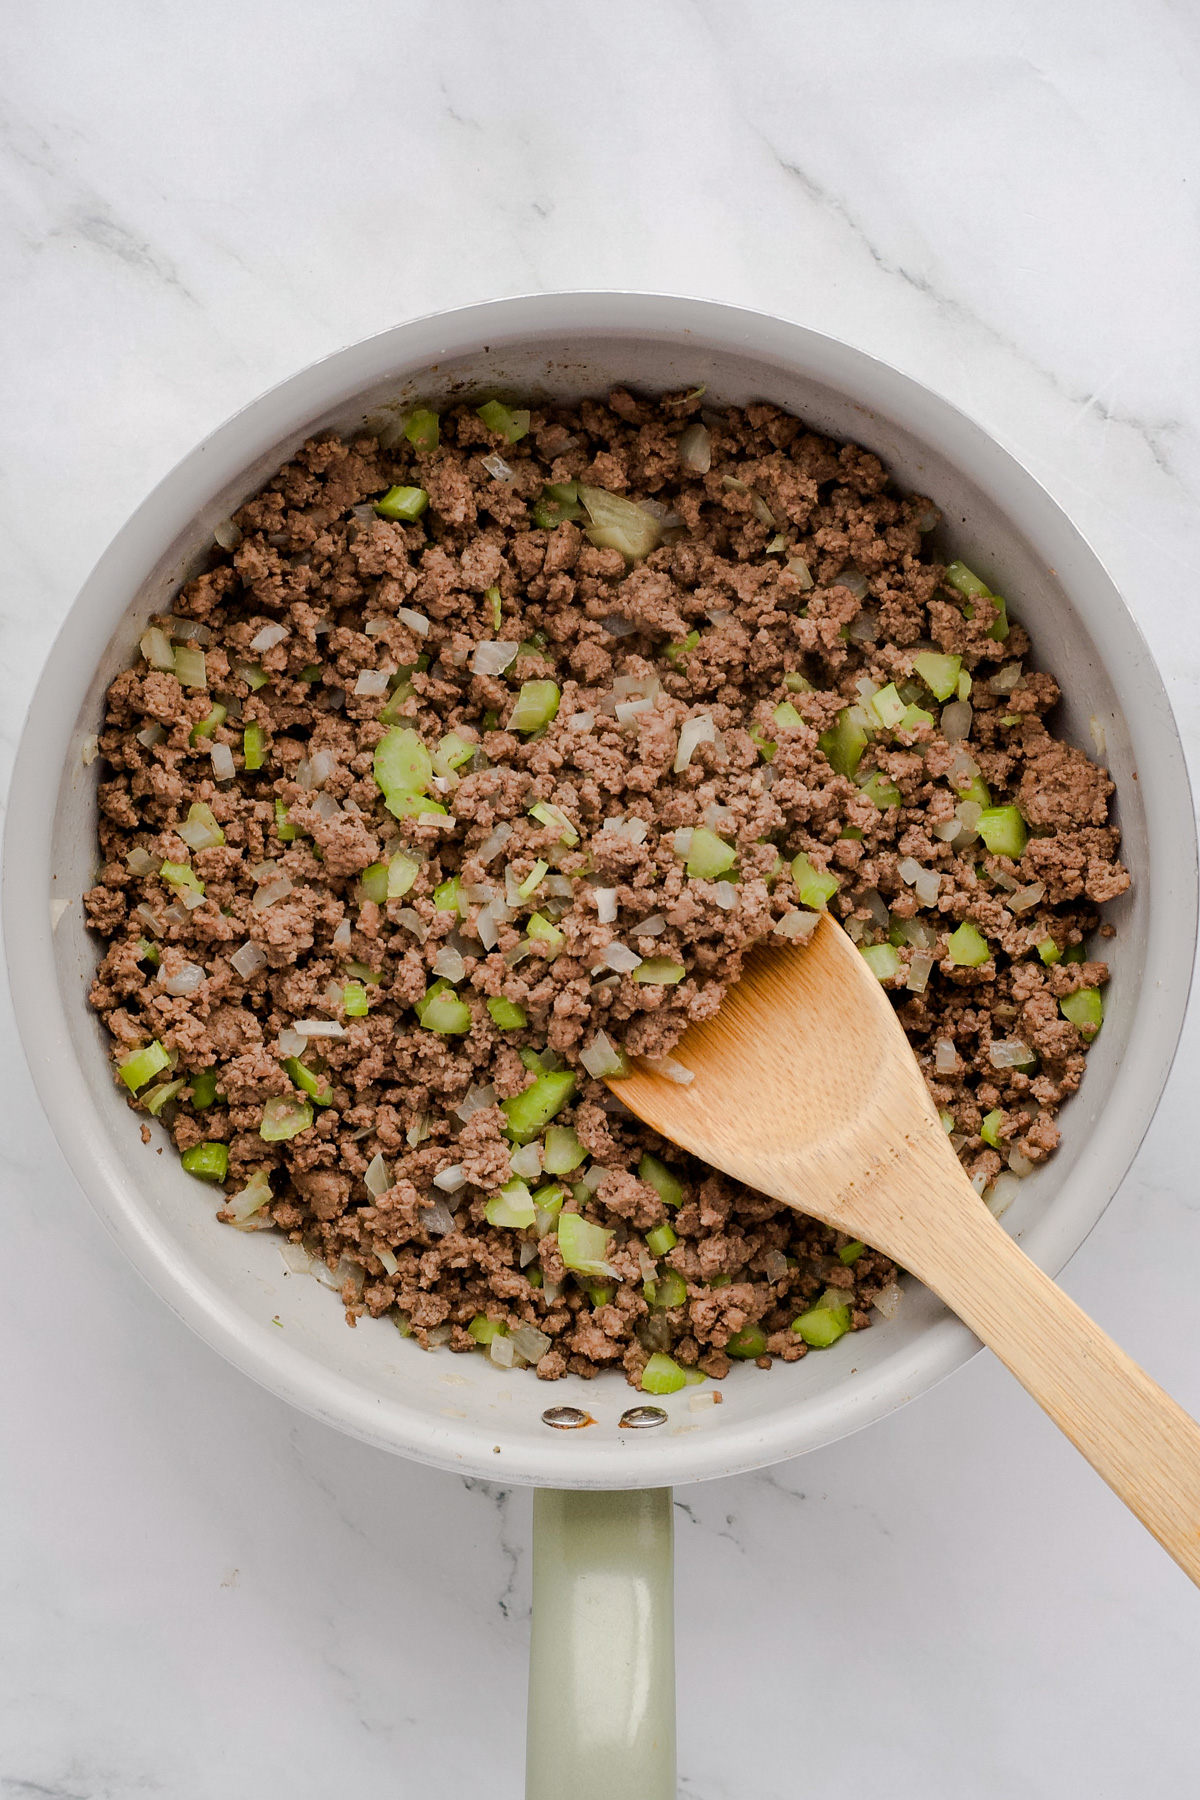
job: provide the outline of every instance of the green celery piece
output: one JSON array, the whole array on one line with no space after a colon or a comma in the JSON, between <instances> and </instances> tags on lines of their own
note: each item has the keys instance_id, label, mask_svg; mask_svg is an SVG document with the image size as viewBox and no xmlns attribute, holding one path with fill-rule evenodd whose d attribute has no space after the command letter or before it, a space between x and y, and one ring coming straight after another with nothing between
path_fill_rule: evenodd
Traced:
<instances>
[{"instance_id":1,"label":"green celery piece","mask_svg":"<svg viewBox=\"0 0 1200 1800\"><path fill-rule=\"evenodd\" d=\"M562 1184L552 1182L545 1184L536 1190L533 1196L535 1208L541 1212L557 1216L568 1195L568 1190Z\"/></svg>"},{"instance_id":2,"label":"green celery piece","mask_svg":"<svg viewBox=\"0 0 1200 1800\"><path fill-rule=\"evenodd\" d=\"M658 1396L675 1392L687 1385L687 1378L683 1368L670 1357L662 1353L652 1354L641 1374L641 1387L643 1392Z\"/></svg>"},{"instance_id":3,"label":"green celery piece","mask_svg":"<svg viewBox=\"0 0 1200 1800\"><path fill-rule=\"evenodd\" d=\"M203 1142L184 1152L181 1158L182 1168L201 1179L219 1183L227 1178L229 1154L227 1145L219 1142Z\"/></svg>"},{"instance_id":4,"label":"green celery piece","mask_svg":"<svg viewBox=\"0 0 1200 1800\"><path fill-rule=\"evenodd\" d=\"M518 885L518 894L521 900L528 900L534 893L549 870L549 864L539 858L533 865L529 873Z\"/></svg>"},{"instance_id":5,"label":"green celery piece","mask_svg":"<svg viewBox=\"0 0 1200 1800\"><path fill-rule=\"evenodd\" d=\"M1024 851L1028 836L1025 820L1016 805L987 808L981 813L976 828L987 849L993 854L1019 859Z\"/></svg>"},{"instance_id":6,"label":"green celery piece","mask_svg":"<svg viewBox=\"0 0 1200 1800\"><path fill-rule=\"evenodd\" d=\"M574 1129L568 1126L549 1125L545 1133L542 1160L543 1169L547 1174L562 1175L570 1173L585 1161L588 1153Z\"/></svg>"},{"instance_id":7,"label":"green celery piece","mask_svg":"<svg viewBox=\"0 0 1200 1800\"><path fill-rule=\"evenodd\" d=\"M411 681L404 678L391 694L378 715L380 722L386 725L395 725L408 716L408 705L416 696L416 691Z\"/></svg>"},{"instance_id":8,"label":"green celery piece","mask_svg":"<svg viewBox=\"0 0 1200 1800\"><path fill-rule=\"evenodd\" d=\"M778 747L776 742L767 738L759 725L752 721L748 728L748 733L755 743L759 753L765 762L770 763L775 759Z\"/></svg>"},{"instance_id":9,"label":"green celery piece","mask_svg":"<svg viewBox=\"0 0 1200 1800\"><path fill-rule=\"evenodd\" d=\"M435 888L433 898L436 911L458 912L461 884L459 876L453 875Z\"/></svg>"},{"instance_id":10,"label":"green celery piece","mask_svg":"<svg viewBox=\"0 0 1200 1800\"><path fill-rule=\"evenodd\" d=\"M866 1249L866 1245L861 1240L854 1240L839 1249L837 1253L840 1261L846 1266L852 1266L859 1259Z\"/></svg>"},{"instance_id":11,"label":"green celery piece","mask_svg":"<svg viewBox=\"0 0 1200 1800\"><path fill-rule=\"evenodd\" d=\"M507 1335L507 1327L503 1322L491 1320L485 1314L478 1314L471 1321L467 1327L468 1334L481 1346L487 1346L498 1336Z\"/></svg>"},{"instance_id":12,"label":"green celery piece","mask_svg":"<svg viewBox=\"0 0 1200 1800\"><path fill-rule=\"evenodd\" d=\"M186 1084L186 1078L180 1078L154 1088L149 1094L144 1096L144 1103L148 1112L157 1117L163 1108L170 1100L174 1099Z\"/></svg>"},{"instance_id":13,"label":"green celery piece","mask_svg":"<svg viewBox=\"0 0 1200 1800\"><path fill-rule=\"evenodd\" d=\"M193 802L189 807L188 817L186 822L189 826L200 825L213 837L214 843L203 847L218 847L225 844L225 835L210 807L204 802Z\"/></svg>"},{"instance_id":14,"label":"green celery piece","mask_svg":"<svg viewBox=\"0 0 1200 1800\"><path fill-rule=\"evenodd\" d=\"M206 658L204 651L191 643L179 645L176 649L174 673L182 686L198 689L205 689L208 685Z\"/></svg>"},{"instance_id":15,"label":"green celery piece","mask_svg":"<svg viewBox=\"0 0 1200 1800\"><path fill-rule=\"evenodd\" d=\"M577 483L548 484L541 497L532 505L532 515L535 525L551 532L564 522L581 520L584 516L584 512L577 499Z\"/></svg>"},{"instance_id":16,"label":"green celery piece","mask_svg":"<svg viewBox=\"0 0 1200 1800\"><path fill-rule=\"evenodd\" d=\"M891 943L881 943L876 945L860 947L860 953L872 971L881 982L894 978L901 972L902 962L897 950Z\"/></svg>"},{"instance_id":17,"label":"green celery piece","mask_svg":"<svg viewBox=\"0 0 1200 1800\"><path fill-rule=\"evenodd\" d=\"M440 433L438 415L427 409L417 409L409 418L405 426L405 436L415 449L424 453L432 453L438 446Z\"/></svg>"},{"instance_id":18,"label":"green celery piece","mask_svg":"<svg viewBox=\"0 0 1200 1800\"><path fill-rule=\"evenodd\" d=\"M906 707L894 683L890 683L875 693L868 705L867 710L873 712L885 728L894 729L902 720Z\"/></svg>"},{"instance_id":19,"label":"green celery piece","mask_svg":"<svg viewBox=\"0 0 1200 1800\"><path fill-rule=\"evenodd\" d=\"M950 962L955 966L976 967L986 962L991 954L988 944L973 922L966 920L949 937L947 948Z\"/></svg>"},{"instance_id":20,"label":"green celery piece","mask_svg":"<svg viewBox=\"0 0 1200 1800\"><path fill-rule=\"evenodd\" d=\"M557 683L547 680L523 682L512 714L508 722L508 729L528 734L547 726L556 716L561 696Z\"/></svg>"},{"instance_id":21,"label":"green celery piece","mask_svg":"<svg viewBox=\"0 0 1200 1800\"><path fill-rule=\"evenodd\" d=\"M811 1348L825 1348L833 1344L850 1329L851 1309L845 1304L835 1307L824 1305L823 1300L794 1320L791 1329Z\"/></svg>"},{"instance_id":22,"label":"green celery piece","mask_svg":"<svg viewBox=\"0 0 1200 1800\"><path fill-rule=\"evenodd\" d=\"M446 816L447 810L445 806L429 797L423 792L397 789L385 796L385 806L398 819L419 818L428 814Z\"/></svg>"},{"instance_id":23,"label":"green celery piece","mask_svg":"<svg viewBox=\"0 0 1200 1800\"><path fill-rule=\"evenodd\" d=\"M991 808L991 792L980 774L970 778L969 782L964 786L951 785L959 801L973 802L985 809Z\"/></svg>"},{"instance_id":24,"label":"green celery piece","mask_svg":"<svg viewBox=\"0 0 1200 1800\"><path fill-rule=\"evenodd\" d=\"M524 1008L517 1003L502 997L493 997L486 1000L487 1009L494 1023L502 1030L524 1029L528 1024L528 1018Z\"/></svg>"},{"instance_id":25,"label":"green celery piece","mask_svg":"<svg viewBox=\"0 0 1200 1800\"><path fill-rule=\"evenodd\" d=\"M1087 958L1085 947L1082 943L1075 943L1068 946L1063 954L1063 960L1068 963L1079 964L1086 962Z\"/></svg>"},{"instance_id":26,"label":"green celery piece","mask_svg":"<svg viewBox=\"0 0 1200 1800\"><path fill-rule=\"evenodd\" d=\"M170 1055L156 1038L123 1059L119 1066L120 1076L131 1093L135 1093L162 1070L170 1066Z\"/></svg>"},{"instance_id":27,"label":"green celery piece","mask_svg":"<svg viewBox=\"0 0 1200 1800\"><path fill-rule=\"evenodd\" d=\"M974 598L988 595L989 591L985 583L962 562L955 560L946 567L943 579L945 583L967 598Z\"/></svg>"},{"instance_id":28,"label":"green celery piece","mask_svg":"<svg viewBox=\"0 0 1200 1800\"><path fill-rule=\"evenodd\" d=\"M459 737L454 733L448 733L442 737L432 759L433 765L437 773L444 776L456 769L473 756L476 748L475 744Z\"/></svg>"},{"instance_id":29,"label":"green celery piece","mask_svg":"<svg viewBox=\"0 0 1200 1800\"><path fill-rule=\"evenodd\" d=\"M360 875L359 884L361 899L380 905L385 904L388 897L388 865L383 862L377 862L367 866Z\"/></svg>"},{"instance_id":30,"label":"green celery piece","mask_svg":"<svg viewBox=\"0 0 1200 1800\"><path fill-rule=\"evenodd\" d=\"M311 1104L307 1100L303 1101L294 1096L274 1096L265 1103L259 1130L260 1137L266 1142L287 1141L312 1126L313 1112Z\"/></svg>"},{"instance_id":31,"label":"green celery piece","mask_svg":"<svg viewBox=\"0 0 1200 1800\"><path fill-rule=\"evenodd\" d=\"M857 827L848 827L839 832L839 839L845 841L862 841L864 836L862 829Z\"/></svg>"},{"instance_id":32,"label":"green celery piece","mask_svg":"<svg viewBox=\"0 0 1200 1800\"><path fill-rule=\"evenodd\" d=\"M159 872L161 879L166 883L176 889L203 895L205 891L204 885L196 876L188 864L163 861Z\"/></svg>"},{"instance_id":33,"label":"green celery piece","mask_svg":"<svg viewBox=\"0 0 1200 1800\"><path fill-rule=\"evenodd\" d=\"M851 708L844 708L837 716L834 726L819 735L818 745L835 772L849 779L853 778L868 742L867 730L851 716Z\"/></svg>"},{"instance_id":34,"label":"green celery piece","mask_svg":"<svg viewBox=\"0 0 1200 1800\"><path fill-rule=\"evenodd\" d=\"M965 701L970 699L973 686L972 676L964 671L959 675L956 691L957 700Z\"/></svg>"},{"instance_id":35,"label":"green celery piece","mask_svg":"<svg viewBox=\"0 0 1200 1800\"><path fill-rule=\"evenodd\" d=\"M1005 1119L1005 1112L1001 1109L993 1109L986 1114L981 1123L980 1134L982 1141L990 1147L996 1149L1000 1148L1000 1131Z\"/></svg>"},{"instance_id":36,"label":"green celery piece","mask_svg":"<svg viewBox=\"0 0 1200 1800\"><path fill-rule=\"evenodd\" d=\"M549 829L556 829L559 833L559 840L569 848L577 846L579 842L578 832L564 811L559 807L549 802L539 801L529 808L530 816Z\"/></svg>"},{"instance_id":37,"label":"green celery piece","mask_svg":"<svg viewBox=\"0 0 1200 1800\"><path fill-rule=\"evenodd\" d=\"M302 1090L317 1106L326 1107L332 1103L333 1095L331 1083L307 1068L298 1057L291 1057L284 1060L282 1065L296 1086Z\"/></svg>"},{"instance_id":38,"label":"green celery piece","mask_svg":"<svg viewBox=\"0 0 1200 1800\"><path fill-rule=\"evenodd\" d=\"M645 1283L645 1290L648 1303L657 1309L664 1310L683 1305L688 1297L686 1283L681 1275L673 1269L667 1269L660 1277Z\"/></svg>"},{"instance_id":39,"label":"green celery piece","mask_svg":"<svg viewBox=\"0 0 1200 1800\"><path fill-rule=\"evenodd\" d=\"M189 743L195 745L204 739L212 738L219 727L225 722L228 712L227 707L220 703L214 703L209 714L195 725L189 733Z\"/></svg>"},{"instance_id":40,"label":"green celery piece","mask_svg":"<svg viewBox=\"0 0 1200 1800\"><path fill-rule=\"evenodd\" d=\"M391 727L375 748L373 770L376 783L386 798L397 792L422 793L428 788L433 772L430 753L416 732L409 728Z\"/></svg>"},{"instance_id":41,"label":"green celery piece","mask_svg":"<svg viewBox=\"0 0 1200 1800\"><path fill-rule=\"evenodd\" d=\"M382 974L374 970L368 965L358 961L350 960L345 965L348 973L359 981L373 985L378 985L382 983ZM442 988L449 984L442 983Z\"/></svg>"},{"instance_id":42,"label":"green celery piece","mask_svg":"<svg viewBox=\"0 0 1200 1800\"><path fill-rule=\"evenodd\" d=\"M545 943L550 951L551 959L559 953L565 940L563 933L539 912L535 912L529 916L526 929L528 938L536 942Z\"/></svg>"},{"instance_id":43,"label":"green celery piece","mask_svg":"<svg viewBox=\"0 0 1200 1800\"><path fill-rule=\"evenodd\" d=\"M243 733L243 758L244 768L248 771L257 770L263 766L266 756L266 733L261 725L253 723L246 727Z\"/></svg>"},{"instance_id":44,"label":"green celery piece","mask_svg":"<svg viewBox=\"0 0 1200 1800\"><path fill-rule=\"evenodd\" d=\"M1007 613L1006 601L998 595L988 595L997 611L997 616L987 634L990 639L1001 642L1007 639L1010 629Z\"/></svg>"},{"instance_id":45,"label":"green celery piece","mask_svg":"<svg viewBox=\"0 0 1200 1800\"><path fill-rule=\"evenodd\" d=\"M1096 988L1081 988L1061 999L1059 1003L1063 1016L1080 1030L1088 1041L1097 1034L1103 1021L1103 1000L1100 990Z\"/></svg>"},{"instance_id":46,"label":"green celery piece","mask_svg":"<svg viewBox=\"0 0 1200 1800\"><path fill-rule=\"evenodd\" d=\"M319 663L312 663L301 669L300 680L310 685L315 685L321 682L324 667Z\"/></svg>"},{"instance_id":47,"label":"green celery piece","mask_svg":"<svg viewBox=\"0 0 1200 1800\"><path fill-rule=\"evenodd\" d=\"M609 1228L589 1222L576 1213L561 1212L558 1221L557 1236L560 1254L566 1267L579 1273L599 1279L611 1278L613 1272L606 1259L612 1232Z\"/></svg>"},{"instance_id":48,"label":"green celery piece","mask_svg":"<svg viewBox=\"0 0 1200 1800\"><path fill-rule=\"evenodd\" d=\"M492 586L486 590L485 597L491 609L492 625L493 629L498 631L501 627L502 617L502 596L498 586Z\"/></svg>"},{"instance_id":49,"label":"green celery piece","mask_svg":"<svg viewBox=\"0 0 1200 1800\"><path fill-rule=\"evenodd\" d=\"M343 989L342 1006L346 1017L356 1017L367 1016L369 1012L369 1001L365 987L360 982L347 982Z\"/></svg>"},{"instance_id":50,"label":"green celery piece","mask_svg":"<svg viewBox=\"0 0 1200 1800\"><path fill-rule=\"evenodd\" d=\"M772 716L776 725L782 728L791 729L803 728L805 722L802 716L790 701L783 701L775 707Z\"/></svg>"},{"instance_id":51,"label":"green celery piece","mask_svg":"<svg viewBox=\"0 0 1200 1800\"><path fill-rule=\"evenodd\" d=\"M418 1022L425 1028L440 1035L462 1034L470 1029L472 1021L469 1006L451 992L443 991L432 995L426 994Z\"/></svg>"},{"instance_id":52,"label":"green celery piece","mask_svg":"<svg viewBox=\"0 0 1200 1800\"><path fill-rule=\"evenodd\" d=\"M946 702L955 694L961 671L961 656L926 651L918 654L914 659L914 671L937 700Z\"/></svg>"},{"instance_id":53,"label":"green celery piece","mask_svg":"<svg viewBox=\"0 0 1200 1800\"><path fill-rule=\"evenodd\" d=\"M737 860L737 851L704 825L694 828L686 862L686 871L689 876L702 879L715 879L725 874Z\"/></svg>"},{"instance_id":54,"label":"green celery piece","mask_svg":"<svg viewBox=\"0 0 1200 1800\"><path fill-rule=\"evenodd\" d=\"M668 644L665 651L666 659L673 663L677 663L697 647L700 642L700 632L692 629L686 636L684 640Z\"/></svg>"},{"instance_id":55,"label":"green celery piece","mask_svg":"<svg viewBox=\"0 0 1200 1800\"><path fill-rule=\"evenodd\" d=\"M934 716L926 710L915 704L909 704L896 730L915 736L922 726L928 726L932 729L935 723Z\"/></svg>"},{"instance_id":56,"label":"green celery piece","mask_svg":"<svg viewBox=\"0 0 1200 1800\"><path fill-rule=\"evenodd\" d=\"M235 672L239 678L243 680L252 692L256 692L269 683L270 677L259 665L246 663L237 663L235 667Z\"/></svg>"},{"instance_id":57,"label":"green celery piece","mask_svg":"<svg viewBox=\"0 0 1200 1800\"><path fill-rule=\"evenodd\" d=\"M209 1067L190 1077L191 1103L194 1110L203 1110L216 1101L218 1089L216 1068Z\"/></svg>"},{"instance_id":58,"label":"green celery piece","mask_svg":"<svg viewBox=\"0 0 1200 1800\"><path fill-rule=\"evenodd\" d=\"M956 1127L956 1121L953 1113L945 1109L939 1110L939 1119L945 1132L949 1135L955 1131Z\"/></svg>"},{"instance_id":59,"label":"green celery piece","mask_svg":"<svg viewBox=\"0 0 1200 1800\"><path fill-rule=\"evenodd\" d=\"M597 1309L611 1302L615 1290L613 1286L607 1283L594 1283L585 1283L585 1290L594 1309Z\"/></svg>"},{"instance_id":60,"label":"green celery piece","mask_svg":"<svg viewBox=\"0 0 1200 1800\"><path fill-rule=\"evenodd\" d=\"M751 1360L766 1354L766 1334L761 1325L754 1321L744 1326L729 1339L725 1347L728 1355L740 1360Z\"/></svg>"},{"instance_id":61,"label":"green celery piece","mask_svg":"<svg viewBox=\"0 0 1200 1800\"><path fill-rule=\"evenodd\" d=\"M500 1103L507 1120L505 1131L516 1143L527 1143L540 1134L543 1129L570 1100L576 1090L576 1076L565 1069L540 1074L530 1086Z\"/></svg>"},{"instance_id":62,"label":"green celery piece","mask_svg":"<svg viewBox=\"0 0 1200 1800\"><path fill-rule=\"evenodd\" d=\"M840 879L830 871L816 871L807 855L802 852L793 859L791 868L799 899L803 905L817 911L825 910L829 900L840 886Z\"/></svg>"},{"instance_id":63,"label":"green celery piece","mask_svg":"<svg viewBox=\"0 0 1200 1800\"><path fill-rule=\"evenodd\" d=\"M789 691L800 693L813 691L811 683L799 672L791 671L784 674L784 685Z\"/></svg>"},{"instance_id":64,"label":"green celery piece","mask_svg":"<svg viewBox=\"0 0 1200 1800\"><path fill-rule=\"evenodd\" d=\"M881 810L903 805L902 795L893 780L880 771L874 771L861 786L861 792L867 797Z\"/></svg>"},{"instance_id":65,"label":"green celery piece","mask_svg":"<svg viewBox=\"0 0 1200 1800\"><path fill-rule=\"evenodd\" d=\"M651 1230L647 1235L647 1247L655 1257L663 1256L678 1243L678 1236L669 1224L664 1224Z\"/></svg>"},{"instance_id":66,"label":"green celery piece","mask_svg":"<svg viewBox=\"0 0 1200 1800\"><path fill-rule=\"evenodd\" d=\"M515 444L527 434L530 426L530 414L528 410L512 410L496 400L491 400L476 409L477 415L494 435L502 436L508 444Z\"/></svg>"},{"instance_id":67,"label":"green celery piece","mask_svg":"<svg viewBox=\"0 0 1200 1800\"><path fill-rule=\"evenodd\" d=\"M683 1201L686 1190L683 1182L678 1175L659 1159L646 1151L641 1157L638 1168L638 1178L654 1188L665 1205L677 1208Z\"/></svg>"},{"instance_id":68,"label":"green celery piece","mask_svg":"<svg viewBox=\"0 0 1200 1800\"><path fill-rule=\"evenodd\" d=\"M161 962L161 955L156 945L144 937L138 937L137 946L139 954L138 960L150 962L153 967L158 967Z\"/></svg>"},{"instance_id":69,"label":"green celery piece","mask_svg":"<svg viewBox=\"0 0 1200 1800\"><path fill-rule=\"evenodd\" d=\"M302 835L300 828L289 823L289 815L282 799L276 796L275 803L275 834L282 842L291 841Z\"/></svg>"},{"instance_id":70,"label":"green celery piece","mask_svg":"<svg viewBox=\"0 0 1200 1800\"><path fill-rule=\"evenodd\" d=\"M489 1198L485 1207L485 1217L490 1224L509 1229L526 1229L535 1223L535 1203L527 1186L521 1179L513 1178L502 1186L498 1193Z\"/></svg>"},{"instance_id":71,"label":"green celery piece","mask_svg":"<svg viewBox=\"0 0 1200 1800\"><path fill-rule=\"evenodd\" d=\"M402 850L393 855L386 866L385 898L389 900L400 898L407 894L420 874L421 864L414 856Z\"/></svg>"},{"instance_id":72,"label":"green celery piece","mask_svg":"<svg viewBox=\"0 0 1200 1800\"><path fill-rule=\"evenodd\" d=\"M667 986L676 984L683 979L686 973L685 967L666 957L646 958L633 972L634 982Z\"/></svg>"}]
</instances>

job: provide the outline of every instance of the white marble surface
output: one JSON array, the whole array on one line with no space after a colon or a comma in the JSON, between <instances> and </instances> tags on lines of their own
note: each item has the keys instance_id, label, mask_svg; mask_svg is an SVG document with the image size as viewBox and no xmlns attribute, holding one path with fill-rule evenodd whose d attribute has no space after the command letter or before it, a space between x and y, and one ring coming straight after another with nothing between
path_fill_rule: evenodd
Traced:
<instances>
[{"instance_id":1,"label":"white marble surface","mask_svg":"<svg viewBox=\"0 0 1200 1800\"><path fill-rule=\"evenodd\" d=\"M1114 571L1161 660L1193 759L1200 750L1200 474L1196 323L1200 12L1166 0L855 0L657 0L586 7L541 1L198 0L188 8L62 0L8 11L3 74L0 488L5 527L0 734L7 755L42 655L85 572L149 485L230 410L309 359L407 316L495 294L575 285L683 289L779 312L860 343L951 396L1007 442L1066 505ZM406 1465L337 1438L251 1387L178 1326L112 1249L66 1170L39 1109L4 1015L0 1351L0 1797L292 1800L520 1790L530 1498ZM692 1800L772 1800L849 1785L896 1800L1085 1800L1194 1793L1200 1745L1198 1597L995 1364L983 1356L939 1390L867 1434L768 1473L679 1493L680 1790ZM1193 1135L1200 1038L1194 1015L1173 1081L1136 1168L1067 1276L1067 1284L1191 1409L1200 1412L1200 1217Z\"/></svg>"}]
</instances>

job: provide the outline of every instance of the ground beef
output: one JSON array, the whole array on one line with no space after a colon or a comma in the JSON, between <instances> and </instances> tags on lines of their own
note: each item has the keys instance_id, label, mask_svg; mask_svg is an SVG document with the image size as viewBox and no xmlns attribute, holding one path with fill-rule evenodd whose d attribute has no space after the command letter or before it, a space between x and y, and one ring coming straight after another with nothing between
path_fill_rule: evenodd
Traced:
<instances>
[{"instance_id":1,"label":"ground beef","mask_svg":"<svg viewBox=\"0 0 1200 1800\"><path fill-rule=\"evenodd\" d=\"M1125 889L1104 771L1046 729L1058 686L1029 665L1029 637L997 601L932 552L935 507L896 491L873 455L819 436L769 404L710 415L700 394L644 399L619 391L575 407L534 409L516 442L464 405L442 416L436 444L420 428L312 441L222 530L208 570L184 587L108 692L98 826L102 869L86 908L107 947L91 990L119 1064L155 1045L129 1105L158 1116L191 1166L226 1188L222 1218L245 1229L277 1229L332 1272L350 1319L389 1312L424 1345L471 1351L490 1320L496 1361L530 1361L545 1380L617 1367L636 1386L652 1353L720 1379L739 1355L765 1363L806 1353L792 1321L831 1291L859 1329L897 1274L889 1260L676 1152L630 1115L589 1068L605 1050L668 1057L688 1023L711 1015L753 943L805 927L806 880L830 876L830 906L886 983L966 1169L982 1192L1004 1168L1025 1174L1057 1145L1056 1108L1081 1080L1087 1037L1062 1006L1108 976L1082 949L1100 905ZM517 1155L504 1103L556 1071L575 1076L554 1124L577 1133L581 1164L561 1180L528 1174L540 1208L531 1227L488 1222ZM373 757L388 732L410 732L438 756L417 804L384 804ZM570 1273L556 1229L555 1204L606 1230L605 1272ZM637 503L652 544L615 543L580 483ZM994 854L977 829L985 806L1019 808L1029 839ZM417 519L382 516L375 505L395 486L428 497ZM436 981L460 1001L441 1031L417 1017ZM521 690L558 700L544 728L512 716ZM987 954L963 960L950 939L967 922ZM477 648L496 640L512 653L500 672Z\"/></svg>"}]
</instances>

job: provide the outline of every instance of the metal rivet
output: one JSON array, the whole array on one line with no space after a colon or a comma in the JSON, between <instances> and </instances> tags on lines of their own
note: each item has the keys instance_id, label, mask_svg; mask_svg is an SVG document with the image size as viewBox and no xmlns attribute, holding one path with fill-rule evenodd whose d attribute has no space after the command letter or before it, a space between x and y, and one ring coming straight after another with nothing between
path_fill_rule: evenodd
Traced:
<instances>
[{"instance_id":1,"label":"metal rivet","mask_svg":"<svg viewBox=\"0 0 1200 1800\"><path fill-rule=\"evenodd\" d=\"M543 1422L553 1428L566 1430L580 1428L596 1422L591 1415L578 1408L569 1406L559 1406L546 1409L542 1415Z\"/></svg>"},{"instance_id":2,"label":"metal rivet","mask_svg":"<svg viewBox=\"0 0 1200 1800\"><path fill-rule=\"evenodd\" d=\"M643 1429L656 1427L667 1422L668 1414L662 1408L644 1405L629 1409L620 1417L619 1426L625 1428Z\"/></svg>"}]
</instances>

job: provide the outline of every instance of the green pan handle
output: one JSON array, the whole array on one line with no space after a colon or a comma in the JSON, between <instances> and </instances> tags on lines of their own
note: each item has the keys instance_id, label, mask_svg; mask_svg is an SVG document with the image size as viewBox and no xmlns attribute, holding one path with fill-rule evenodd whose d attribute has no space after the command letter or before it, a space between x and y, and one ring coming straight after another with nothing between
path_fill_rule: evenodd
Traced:
<instances>
[{"instance_id":1,"label":"green pan handle","mask_svg":"<svg viewBox=\"0 0 1200 1800\"><path fill-rule=\"evenodd\" d=\"M672 1497L669 1489L623 1492L538 1490L534 1498L533 1606L528 1708L526 1800L676 1800Z\"/></svg>"}]
</instances>

